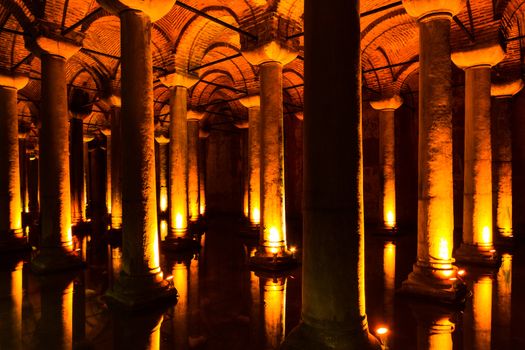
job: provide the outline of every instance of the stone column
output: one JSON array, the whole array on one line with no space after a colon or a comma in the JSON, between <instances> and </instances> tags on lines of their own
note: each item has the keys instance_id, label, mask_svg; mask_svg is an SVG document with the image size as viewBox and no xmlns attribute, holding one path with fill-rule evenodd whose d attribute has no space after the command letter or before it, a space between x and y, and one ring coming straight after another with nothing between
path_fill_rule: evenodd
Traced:
<instances>
[{"instance_id":1,"label":"stone column","mask_svg":"<svg viewBox=\"0 0 525 350\"><path fill-rule=\"evenodd\" d=\"M168 208L168 151L169 139L163 135L160 135L155 138L158 144L159 168L159 205L160 213L163 214L167 212Z\"/></svg>"},{"instance_id":2,"label":"stone column","mask_svg":"<svg viewBox=\"0 0 525 350\"><path fill-rule=\"evenodd\" d=\"M330 6L318 1L305 1L305 50L304 129L304 184L302 306L301 323L288 335L282 349L335 349L346 350L381 349L380 343L369 333L366 313L365 300L363 182L360 31L359 1L337 0L330 2ZM264 123L264 100L261 93L261 115Z\"/></svg>"},{"instance_id":3,"label":"stone column","mask_svg":"<svg viewBox=\"0 0 525 350\"><path fill-rule=\"evenodd\" d=\"M210 133L201 129L199 131L199 206L199 210L201 217L204 217L206 213L206 166L207 138Z\"/></svg>"},{"instance_id":4,"label":"stone column","mask_svg":"<svg viewBox=\"0 0 525 350\"><path fill-rule=\"evenodd\" d=\"M504 58L505 52L498 43L485 48L481 48L460 52L456 52L452 55L452 59L457 66L465 70L465 117L464 160L463 243L455 253L456 260L463 262L490 265L498 264L499 260L493 245L492 218L492 159L491 136L491 68Z\"/></svg>"},{"instance_id":5,"label":"stone column","mask_svg":"<svg viewBox=\"0 0 525 350\"><path fill-rule=\"evenodd\" d=\"M260 108L260 97L257 95L253 95L241 99L240 101L248 110L248 125L249 123L248 136L249 190L249 218L252 229L258 230L261 218L261 131Z\"/></svg>"},{"instance_id":6,"label":"stone column","mask_svg":"<svg viewBox=\"0 0 525 350\"><path fill-rule=\"evenodd\" d=\"M112 155L110 163L111 191L111 230L114 232L120 232L122 229L122 192L123 162L122 158L123 146L122 134L121 115L121 100L119 96L114 95L108 98L111 106L111 153Z\"/></svg>"},{"instance_id":7,"label":"stone column","mask_svg":"<svg viewBox=\"0 0 525 350\"><path fill-rule=\"evenodd\" d=\"M380 164L382 171L382 199L383 221L382 229L388 231L396 230L396 195L395 172L395 110L400 107L403 102L402 97L395 95L381 100L369 102L373 108L379 111L379 122L380 134L379 138L380 158Z\"/></svg>"},{"instance_id":8,"label":"stone column","mask_svg":"<svg viewBox=\"0 0 525 350\"><path fill-rule=\"evenodd\" d=\"M170 182L169 191L169 232L164 243L165 249L181 249L194 244L188 231L188 199L187 186L188 164L187 108L187 90L196 83L197 79L193 77L177 73L175 73L161 78L161 82L170 88L170 127L169 178Z\"/></svg>"},{"instance_id":9,"label":"stone column","mask_svg":"<svg viewBox=\"0 0 525 350\"><path fill-rule=\"evenodd\" d=\"M272 41L263 45L256 49L243 52L243 54L250 63L259 67L260 95L261 141L261 219L259 248L251 259L253 265L274 269L287 266L295 260L287 249L286 242L285 188L284 183L284 150L282 74L283 66L295 59L297 54L291 49L283 46L276 41Z\"/></svg>"},{"instance_id":10,"label":"stone column","mask_svg":"<svg viewBox=\"0 0 525 350\"><path fill-rule=\"evenodd\" d=\"M38 171L39 166L38 151L36 147L31 152L29 156L28 173L28 193L29 211L31 215L33 223L37 223L39 220L39 169Z\"/></svg>"},{"instance_id":11,"label":"stone column","mask_svg":"<svg viewBox=\"0 0 525 350\"><path fill-rule=\"evenodd\" d=\"M454 259L452 258L454 221L453 213L452 128L451 91L451 80L452 64L450 56L450 28L452 17L464 7L465 1L461 0L429 2L425 0L405 0L403 2L408 14L417 19L419 27L420 65L419 84L418 199L418 238L417 261L413 267L413 271L403 283L402 288L403 292L451 302L463 299L465 294L464 284L457 277L457 268L453 265Z\"/></svg>"},{"instance_id":12,"label":"stone column","mask_svg":"<svg viewBox=\"0 0 525 350\"><path fill-rule=\"evenodd\" d=\"M122 123L122 139L127 143L122 149L123 163L122 190L123 216L122 239L122 268L119 278L112 289L107 294L111 300L128 308L139 308L162 299L172 299L176 297L176 290L164 279L159 263L159 250L155 174L153 80L151 41L152 22L166 14L173 7L174 1L149 1L144 3L110 0L100 0L101 5L107 10L119 16L121 24L122 113L127 121Z\"/></svg>"},{"instance_id":13,"label":"stone column","mask_svg":"<svg viewBox=\"0 0 525 350\"><path fill-rule=\"evenodd\" d=\"M82 115L74 115L70 120L70 150L71 188L71 203L72 221L73 227L78 227L85 219L85 214L84 205L85 201L84 184L84 163L83 153L84 149L83 144L83 120Z\"/></svg>"},{"instance_id":14,"label":"stone column","mask_svg":"<svg viewBox=\"0 0 525 350\"><path fill-rule=\"evenodd\" d=\"M204 117L204 113L198 111L190 110L187 115L188 120L187 123L188 149L188 207L190 222L195 223L199 218L199 121Z\"/></svg>"},{"instance_id":15,"label":"stone column","mask_svg":"<svg viewBox=\"0 0 525 350\"><path fill-rule=\"evenodd\" d=\"M240 136L239 135L240 143L240 157L241 179L242 197L243 219L249 220L249 184L248 161L248 134L247 129L249 128L249 124L247 120L238 119L234 122L234 126L239 130Z\"/></svg>"},{"instance_id":16,"label":"stone column","mask_svg":"<svg viewBox=\"0 0 525 350\"><path fill-rule=\"evenodd\" d=\"M506 240L513 238L513 209L512 202L513 198L512 183L512 140L511 117L512 97L522 89L524 82L520 79L510 82L496 84L492 83L491 90L493 109L492 129L493 151L493 182L495 185L495 195L493 199L496 217L496 228L501 239Z\"/></svg>"},{"instance_id":17,"label":"stone column","mask_svg":"<svg viewBox=\"0 0 525 350\"><path fill-rule=\"evenodd\" d=\"M27 246L26 239L23 234L21 196L19 153L18 126L17 91L25 86L28 81L27 77L16 75L10 75L0 74L0 111L1 115L0 120L0 252L20 249Z\"/></svg>"},{"instance_id":18,"label":"stone column","mask_svg":"<svg viewBox=\"0 0 525 350\"><path fill-rule=\"evenodd\" d=\"M101 133L105 136L106 140L106 199L106 210L109 217L111 217L112 209L112 201L111 197L112 191L112 178L111 174L112 154L113 156L112 147L113 149L112 142L112 136L110 127L105 129L100 129Z\"/></svg>"},{"instance_id":19,"label":"stone column","mask_svg":"<svg viewBox=\"0 0 525 350\"><path fill-rule=\"evenodd\" d=\"M18 136L19 140L19 153L20 175L21 197L21 205L23 217L22 222L25 227L27 220L27 214L29 213L28 194L28 156L27 158L28 150L28 143L27 136L30 128L20 123L19 128Z\"/></svg>"},{"instance_id":20,"label":"stone column","mask_svg":"<svg viewBox=\"0 0 525 350\"><path fill-rule=\"evenodd\" d=\"M83 135L83 190L84 196L83 209L83 214L86 219L86 221L90 221L92 219L91 196L90 190L91 186L91 180L89 156L89 143L94 139L94 135Z\"/></svg>"},{"instance_id":21,"label":"stone column","mask_svg":"<svg viewBox=\"0 0 525 350\"><path fill-rule=\"evenodd\" d=\"M41 231L40 251L32 260L32 270L37 273L46 273L80 267L82 262L73 249L71 221L70 171L69 156L69 128L66 77L66 61L80 49L80 42L62 38L58 39L54 38L39 37L30 42L26 43L31 52L40 58L42 70L41 93L41 125L39 137L40 161L41 168L40 175Z\"/></svg>"}]
</instances>

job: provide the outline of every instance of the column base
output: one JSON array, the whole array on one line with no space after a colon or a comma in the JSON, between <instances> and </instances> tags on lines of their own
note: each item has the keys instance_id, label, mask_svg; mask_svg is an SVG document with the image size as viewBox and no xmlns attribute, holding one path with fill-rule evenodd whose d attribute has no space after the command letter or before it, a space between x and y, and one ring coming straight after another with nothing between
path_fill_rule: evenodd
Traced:
<instances>
[{"instance_id":1,"label":"column base","mask_svg":"<svg viewBox=\"0 0 525 350\"><path fill-rule=\"evenodd\" d=\"M84 221L80 221L72 226L72 233L75 235L85 235L90 233L92 229L91 222Z\"/></svg>"},{"instance_id":2,"label":"column base","mask_svg":"<svg viewBox=\"0 0 525 350\"><path fill-rule=\"evenodd\" d=\"M38 252L36 256L31 261L31 270L36 274L49 274L83 268L85 265L79 256L73 252L68 252L58 248L44 248Z\"/></svg>"},{"instance_id":3,"label":"column base","mask_svg":"<svg viewBox=\"0 0 525 350\"><path fill-rule=\"evenodd\" d=\"M468 293L466 286L463 282L457 275L457 269L454 265L451 270L440 270L429 267L419 266L417 263L413 265L413 270L405 281L402 282L402 286L398 292L401 294L414 296L435 301L444 304L460 304L464 303ZM444 275L450 273L449 277Z\"/></svg>"},{"instance_id":4,"label":"column base","mask_svg":"<svg viewBox=\"0 0 525 350\"><path fill-rule=\"evenodd\" d=\"M333 331L315 328L302 322L296 327L295 327L285 339L280 348L282 350L371 350L378 350L385 349L378 339L373 336L366 330L350 332L351 331Z\"/></svg>"},{"instance_id":5,"label":"column base","mask_svg":"<svg viewBox=\"0 0 525 350\"><path fill-rule=\"evenodd\" d=\"M298 264L296 257L291 253L283 249L279 254L267 255L268 254L265 250L265 248L260 246L257 250L254 255L249 258L249 265L252 270L257 270L268 271L272 272L289 270L295 268Z\"/></svg>"},{"instance_id":6,"label":"column base","mask_svg":"<svg viewBox=\"0 0 525 350\"><path fill-rule=\"evenodd\" d=\"M392 227L384 226L379 226L374 229L373 232L374 235L383 236L390 236L390 237L399 235L398 234L398 230L397 226Z\"/></svg>"},{"instance_id":7,"label":"column base","mask_svg":"<svg viewBox=\"0 0 525 350\"><path fill-rule=\"evenodd\" d=\"M30 250L30 246L28 242L26 237L15 237L20 234L20 230L13 230L6 232L1 232L0 235L2 237L7 237L7 239L2 239L0 242L0 254L16 253Z\"/></svg>"},{"instance_id":8,"label":"column base","mask_svg":"<svg viewBox=\"0 0 525 350\"><path fill-rule=\"evenodd\" d=\"M484 247L472 244L468 244L462 243L458 249L454 253L455 258L458 263L467 264L477 265L481 266L494 267L499 266L501 262L499 257L496 251L492 246L488 247Z\"/></svg>"},{"instance_id":9,"label":"column base","mask_svg":"<svg viewBox=\"0 0 525 350\"><path fill-rule=\"evenodd\" d=\"M506 250L510 249L514 247L516 243L516 240L512 232L499 232L497 236L495 237L495 241L494 243L496 247L505 249Z\"/></svg>"},{"instance_id":10,"label":"column base","mask_svg":"<svg viewBox=\"0 0 525 350\"><path fill-rule=\"evenodd\" d=\"M139 310L165 304L171 304L176 302L178 295L177 291L173 285L168 281L164 280L161 272L154 274L139 276L130 276L122 272L112 288L107 291L105 295L105 299L109 305L128 310Z\"/></svg>"},{"instance_id":11,"label":"column base","mask_svg":"<svg viewBox=\"0 0 525 350\"><path fill-rule=\"evenodd\" d=\"M200 249L200 243L192 238L190 235L183 237L167 237L161 244L162 249L169 252L175 253L179 252L192 251L196 251Z\"/></svg>"}]
</instances>

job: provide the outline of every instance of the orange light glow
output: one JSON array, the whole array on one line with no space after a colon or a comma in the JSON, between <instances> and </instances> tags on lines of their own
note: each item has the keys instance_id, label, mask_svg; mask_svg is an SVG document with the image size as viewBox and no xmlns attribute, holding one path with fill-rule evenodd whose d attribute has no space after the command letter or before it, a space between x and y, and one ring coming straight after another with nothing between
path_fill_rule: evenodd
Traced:
<instances>
[{"instance_id":1,"label":"orange light glow","mask_svg":"<svg viewBox=\"0 0 525 350\"><path fill-rule=\"evenodd\" d=\"M161 190L160 197L160 210L165 213L168 207L168 203L167 196L168 196L166 187L159 189Z\"/></svg>"},{"instance_id":2,"label":"orange light glow","mask_svg":"<svg viewBox=\"0 0 525 350\"><path fill-rule=\"evenodd\" d=\"M385 321L391 324L393 323L394 311L395 278L396 266L396 247L395 243L391 242L385 242L384 247L383 255L384 289L384 299Z\"/></svg>"},{"instance_id":3,"label":"orange light glow","mask_svg":"<svg viewBox=\"0 0 525 350\"><path fill-rule=\"evenodd\" d=\"M474 331L474 349L490 349L491 339L492 307L492 279L487 276L482 276L479 280L474 283L473 288L472 307Z\"/></svg>"},{"instance_id":4,"label":"orange light glow","mask_svg":"<svg viewBox=\"0 0 525 350\"><path fill-rule=\"evenodd\" d=\"M466 273L466 271L461 269L461 270L458 271L458 275L460 276L464 276Z\"/></svg>"},{"instance_id":5,"label":"orange light glow","mask_svg":"<svg viewBox=\"0 0 525 350\"><path fill-rule=\"evenodd\" d=\"M376 334L380 335L384 335L388 333L389 333L389 329L385 327L381 327L376 330Z\"/></svg>"},{"instance_id":6,"label":"orange light glow","mask_svg":"<svg viewBox=\"0 0 525 350\"><path fill-rule=\"evenodd\" d=\"M439 258L442 260L449 260L451 259L451 255L450 251L449 242L445 238L441 238L440 240L439 247Z\"/></svg>"},{"instance_id":7,"label":"orange light glow","mask_svg":"<svg viewBox=\"0 0 525 350\"><path fill-rule=\"evenodd\" d=\"M432 324L431 328L425 331L425 337L428 337L428 344L423 348L430 350L452 350L453 348L452 332L453 332L455 327L448 317L443 317L438 319Z\"/></svg>"},{"instance_id":8,"label":"orange light glow","mask_svg":"<svg viewBox=\"0 0 525 350\"><path fill-rule=\"evenodd\" d=\"M482 243L489 244L493 243L492 242L492 236L490 228L488 226L484 226L482 232Z\"/></svg>"},{"instance_id":9,"label":"orange light glow","mask_svg":"<svg viewBox=\"0 0 525 350\"><path fill-rule=\"evenodd\" d=\"M184 223L183 216L179 213L177 214L176 215L175 224L175 228L178 229L184 229Z\"/></svg>"},{"instance_id":10,"label":"orange light glow","mask_svg":"<svg viewBox=\"0 0 525 350\"><path fill-rule=\"evenodd\" d=\"M386 215L385 225L390 228L394 228L396 224L394 215L392 211L388 211Z\"/></svg>"},{"instance_id":11,"label":"orange light glow","mask_svg":"<svg viewBox=\"0 0 525 350\"><path fill-rule=\"evenodd\" d=\"M161 220L160 223L160 230L161 240L164 240L168 234L168 224L166 220Z\"/></svg>"},{"instance_id":12,"label":"orange light glow","mask_svg":"<svg viewBox=\"0 0 525 350\"><path fill-rule=\"evenodd\" d=\"M268 244L271 247L279 247L280 245L280 240L281 242L280 236L278 230L274 227L273 227L269 229Z\"/></svg>"},{"instance_id":13,"label":"orange light glow","mask_svg":"<svg viewBox=\"0 0 525 350\"><path fill-rule=\"evenodd\" d=\"M252 207L251 220L252 224L260 224L260 210L258 207L254 207L253 209Z\"/></svg>"},{"instance_id":14,"label":"orange light glow","mask_svg":"<svg viewBox=\"0 0 525 350\"><path fill-rule=\"evenodd\" d=\"M264 324L266 343L267 347L276 350L284 339L285 331L285 320L286 298L286 278L276 278L272 279L262 278L259 281L264 282L263 292L264 306Z\"/></svg>"},{"instance_id":15,"label":"orange light glow","mask_svg":"<svg viewBox=\"0 0 525 350\"><path fill-rule=\"evenodd\" d=\"M199 209L199 211L200 215L204 215L205 211L205 205L201 202Z\"/></svg>"}]
</instances>

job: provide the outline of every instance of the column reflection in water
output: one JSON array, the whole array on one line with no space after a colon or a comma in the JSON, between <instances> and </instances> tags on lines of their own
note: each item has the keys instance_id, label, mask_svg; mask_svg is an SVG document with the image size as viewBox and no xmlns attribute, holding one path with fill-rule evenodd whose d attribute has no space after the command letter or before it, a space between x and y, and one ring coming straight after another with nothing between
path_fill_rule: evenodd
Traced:
<instances>
[{"instance_id":1,"label":"column reflection in water","mask_svg":"<svg viewBox=\"0 0 525 350\"><path fill-rule=\"evenodd\" d=\"M495 337L496 343L503 349L511 349L511 319L512 311L511 307L512 295L512 254L504 253L501 258L502 262L497 275L497 291L495 323Z\"/></svg>"},{"instance_id":2,"label":"column reflection in water","mask_svg":"<svg viewBox=\"0 0 525 350\"><path fill-rule=\"evenodd\" d=\"M114 340L113 349L153 350L160 350L161 333L160 330L163 319L163 313L167 310L149 311L145 311L141 313L133 314L124 313L120 310L113 311L114 325L113 329L114 335Z\"/></svg>"},{"instance_id":3,"label":"column reflection in water","mask_svg":"<svg viewBox=\"0 0 525 350\"><path fill-rule=\"evenodd\" d=\"M119 246L107 246L110 250L110 259L108 259L108 263L110 264L109 269L109 288L113 288L114 283L118 278L120 274L122 267L122 248Z\"/></svg>"},{"instance_id":4,"label":"column reflection in water","mask_svg":"<svg viewBox=\"0 0 525 350\"><path fill-rule=\"evenodd\" d=\"M23 261L7 261L1 258L0 263L0 349L10 349L17 350L22 349L22 299L23 293L22 278L23 274L22 270L23 266Z\"/></svg>"},{"instance_id":5,"label":"column reflection in water","mask_svg":"<svg viewBox=\"0 0 525 350\"><path fill-rule=\"evenodd\" d=\"M471 283L472 298L466 308L464 318L464 349L487 350L491 350L491 334L492 312L492 301L493 279L491 275L487 274L477 274Z\"/></svg>"},{"instance_id":6,"label":"column reflection in water","mask_svg":"<svg viewBox=\"0 0 525 350\"><path fill-rule=\"evenodd\" d=\"M383 343L387 346L388 342L389 331L395 327L393 327L394 319L394 306L395 284L396 258L396 246L394 242L387 241L384 245L383 258L384 298L384 324L380 325L376 332Z\"/></svg>"},{"instance_id":7,"label":"column reflection in water","mask_svg":"<svg viewBox=\"0 0 525 350\"><path fill-rule=\"evenodd\" d=\"M453 310L431 304L427 304L414 302L414 303L409 304L416 319L417 325L417 350L453 350L453 343L452 334L455 329L455 323L453 322L454 314Z\"/></svg>"},{"instance_id":8,"label":"column reflection in water","mask_svg":"<svg viewBox=\"0 0 525 350\"><path fill-rule=\"evenodd\" d=\"M270 277L264 276L260 276L260 283L264 307L263 315L264 321L265 349L278 349L284 339L285 331L286 290L287 282L287 277L275 276Z\"/></svg>"},{"instance_id":9,"label":"column reflection in water","mask_svg":"<svg viewBox=\"0 0 525 350\"><path fill-rule=\"evenodd\" d=\"M172 323L172 329L173 335L172 339L174 348L178 350L184 350L188 349L188 267L185 261L181 260L171 262L171 268L173 279L173 284L177 289L179 296L177 303L173 308Z\"/></svg>"},{"instance_id":10,"label":"column reflection in water","mask_svg":"<svg viewBox=\"0 0 525 350\"><path fill-rule=\"evenodd\" d=\"M250 290L251 298L250 321L250 343L255 345L260 343L260 337L261 321L261 291L259 283L259 279L254 271L250 271Z\"/></svg>"},{"instance_id":11,"label":"column reflection in water","mask_svg":"<svg viewBox=\"0 0 525 350\"><path fill-rule=\"evenodd\" d=\"M68 350L72 349L73 341L73 281L74 275L54 275L40 278L41 308L41 317L37 324L36 335L36 348L39 349Z\"/></svg>"}]
</instances>

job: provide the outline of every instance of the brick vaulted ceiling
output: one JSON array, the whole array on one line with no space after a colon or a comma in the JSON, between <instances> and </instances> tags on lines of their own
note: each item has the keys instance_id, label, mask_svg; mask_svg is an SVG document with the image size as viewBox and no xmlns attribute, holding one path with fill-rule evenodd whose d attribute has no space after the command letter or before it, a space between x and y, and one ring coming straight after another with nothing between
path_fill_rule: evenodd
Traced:
<instances>
[{"instance_id":1,"label":"brick vaulted ceiling","mask_svg":"<svg viewBox=\"0 0 525 350\"><path fill-rule=\"evenodd\" d=\"M303 101L303 28L303 0L178 0L169 13L152 25L154 74L156 78L174 70L190 70L199 75L200 81L190 91L190 106L228 114L238 118L246 118L246 111L236 99L258 90L257 68L252 66L240 55L241 45L247 33L259 37L266 27L257 24L269 15L277 19L278 32L282 39L292 36L300 56L284 67L284 89L285 111L291 113L302 109ZM0 69L27 73L31 78L30 82L20 93L20 116L37 124L40 94L40 61L25 48L24 37L34 35L38 23L47 22L63 30L84 33L83 49L72 57L67 64L67 81L70 89L80 89L87 94L86 99L93 104L93 112L88 121L94 124L107 124L108 105L104 104L104 97L120 88L120 24L118 18L101 9L96 0L0 0ZM402 93L417 89L418 59L418 32L416 22L407 15L400 1L384 0L361 0L361 12L363 83L365 97L373 98L381 94ZM521 76L525 39L518 39L525 34L525 0L470 0L452 24L451 40L453 50L497 40L507 46L507 57L493 71L494 79ZM168 118L166 106L169 102L169 91L156 79L154 84L155 112L158 119L165 124ZM221 21L217 23L203 14ZM234 30L227 26L241 29Z\"/></svg>"}]
</instances>

